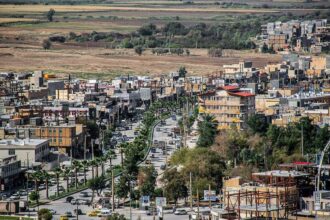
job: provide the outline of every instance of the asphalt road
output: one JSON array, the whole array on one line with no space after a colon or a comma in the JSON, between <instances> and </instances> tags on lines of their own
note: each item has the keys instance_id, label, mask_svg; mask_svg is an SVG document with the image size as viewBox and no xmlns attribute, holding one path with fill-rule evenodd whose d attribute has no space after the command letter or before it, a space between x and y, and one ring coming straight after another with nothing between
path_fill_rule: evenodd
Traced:
<instances>
[{"instance_id":1,"label":"asphalt road","mask_svg":"<svg viewBox=\"0 0 330 220\"><path fill-rule=\"evenodd\" d=\"M157 148L155 153L150 152L147 158L153 164L157 171L160 177L163 172L164 171L160 169L161 165L166 164L166 162L177 148L176 148L175 144L169 144L170 140L176 140L180 138L178 137L169 136L173 127L177 126L177 120L172 120L174 119L170 118L166 120L165 119L166 125L162 125L158 124L155 128L153 132L153 140L161 141L165 141L166 146L166 154L163 154L162 149ZM55 210L58 213L52 218L55 220L59 220L61 214L63 214L67 211L74 213L73 210L78 207L65 202L65 198L59 200L51 202L46 205L40 206L40 208L46 208ZM147 216L145 211L137 209L132 209L132 219L137 219L139 218L145 220L153 219L153 216ZM83 215L78 216L78 219L85 220L94 219L98 219L98 217L89 217L85 214L94 209L92 207L85 205L79 205L78 209L82 209ZM164 215L164 219L178 220L189 219L188 216L189 215L177 216L173 214L167 213ZM130 217L130 207L125 207L127 208L116 209L116 212L123 214L128 218ZM134 129L137 125L136 123L133 127L133 130L124 131L123 135L125 134L129 137L133 137ZM120 156L119 154L114 163L119 165L120 161ZM79 193L71 195L75 198L79 198ZM87 189L89 190L85 190L91 197L91 190ZM158 187L161 187L161 184L158 180L157 183ZM99 198L96 196L94 200L95 201ZM76 219L75 215L72 219ZM140 164L144 166L144 163ZM89 172L89 173L91 177L91 172ZM65 185L65 182L62 183Z\"/></svg>"}]
</instances>

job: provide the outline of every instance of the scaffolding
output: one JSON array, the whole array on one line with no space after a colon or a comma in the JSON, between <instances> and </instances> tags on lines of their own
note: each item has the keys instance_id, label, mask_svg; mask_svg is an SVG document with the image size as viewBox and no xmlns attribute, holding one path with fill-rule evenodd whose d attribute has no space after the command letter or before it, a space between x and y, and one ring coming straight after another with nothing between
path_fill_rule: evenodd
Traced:
<instances>
[{"instance_id":1,"label":"scaffolding","mask_svg":"<svg viewBox=\"0 0 330 220\"><path fill-rule=\"evenodd\" d=\"M246 187L242 187L242 189L236 190L230 190L224 191L224 204L225 208L228 212L237 212L237 218L230 218L234 219L288 219L289 215L295 213L298 208L298 204L299 200L298 191L296 187L294 179L290 178L286 178L283 182L277 182L273 184L267 185L263 185Z\"/></svg>"}]
</instances>

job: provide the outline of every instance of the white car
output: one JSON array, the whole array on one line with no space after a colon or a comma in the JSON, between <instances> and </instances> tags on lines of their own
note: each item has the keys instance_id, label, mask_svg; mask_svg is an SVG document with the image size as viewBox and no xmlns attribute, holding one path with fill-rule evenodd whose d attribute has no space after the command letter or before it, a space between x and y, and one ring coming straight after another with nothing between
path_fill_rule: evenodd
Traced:
<instances>
[{"instance_id":1,"label":"white car","mask_svg":"<svg viewBox=\"0 0 330 220\"><path fill-rule=\"evenodd\" d=\"M57 212L53 209L49 209L49 212L53 215L57 214L55 213Z\"/></svg>"},{"instance_id":2,"label":"white car","mask_svg":"<svg viewBox=\"0 0 330 220\"><path fill-rule=\"evenodd\" d=\"M103 208L101 209L100 210L100 214L99 212L98 217L102 217L111 215L111 210L107 208Z\"/></svg>"}]
</instances>

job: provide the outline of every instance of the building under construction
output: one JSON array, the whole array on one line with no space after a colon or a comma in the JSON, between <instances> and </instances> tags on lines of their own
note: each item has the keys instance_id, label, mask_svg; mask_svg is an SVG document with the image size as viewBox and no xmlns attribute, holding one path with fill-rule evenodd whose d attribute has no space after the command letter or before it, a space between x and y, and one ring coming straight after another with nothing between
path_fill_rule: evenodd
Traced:
<instances>
[{"instance_id":1,"label":"building under construction","mask_svg":"<svg viewBox=\"0 0 330 220\"><path fill-rule=\"evenodd\" d=\"M287 219L298 211L299 207L299 196L304 192L309 191L309 186L307 181L308 177L308 174L295 171L283 171L276 170L272 171L257 173L253 173L252 178L253 182L247 183L242 183L242 181L239 177L226 180L224 184L223 197L223 208L229 213L236 212L236 217L232 217L231 219Z\"/></svg>"}]
</instances>

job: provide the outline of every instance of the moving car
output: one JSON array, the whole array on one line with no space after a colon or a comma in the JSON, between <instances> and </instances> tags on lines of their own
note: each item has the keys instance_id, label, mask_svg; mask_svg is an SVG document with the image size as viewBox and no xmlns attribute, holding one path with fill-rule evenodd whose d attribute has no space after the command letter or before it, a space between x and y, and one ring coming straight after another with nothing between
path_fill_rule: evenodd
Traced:
<instances>
[{"instance_id":1,"label":"moving car","mask_svg":"<svg viewBox=\"0 0 330 220\"><path fill-rule=\"evenodd\" d=\"M62 215L61 217L60 215L60 220L68 220L70 219L66 216Z\"/></svg>"},{"instance_id":2,"label":"moving car","mask_svg":"<svg viewBox=\"0 0 330 220\"><path fill-rule=\"evenodd\" d=\"M76 215L82 215L83 214L81 209L74 209L75 216Z\"/></svg>"},{"instance_id":3,"label":"moving car","mask_svg":"<svg viewBox=\"0 0 330 220\"><path fill-rule=\"evenodd\" d=\"M68 211L64 213L64 217L65 216L70 218L71 217L73 217L73 216L72 212Z\"/></svg>"},{"instance_id":4,"label":"moving car","mask_svg":"<svg viewBox=\"0 0 330 220\"><path fill-rule=\"evenodd\" d=\"M49 209L49 212L53 215L57 214L55 213L57 212L53 209Z\"/></svg>"},{"instance_id":5,"label":"moving car","mask_svg":"<svg viewBox=\"0 0 330 220\"><path fill-rule=\"evenodd\" d=\"M100 210L93 210L89 212L88 212L87 216L91 217L95 217L98 216L99 212L100 214Z\"/></svg>"},{"instance_id":6,"label":"moving car","mask_svg":"<svg viewBox=\"0 0 330 220\"><path fill-rule=\"evenodd\" d=\"M71 202L74 198L75 197L69 196L66 198L66 202L71 203Z\"/></svg>"},{"instance_id":7,"label":"moving car","mask_svg":"<svg viewBox=\"0 0 330 220\"><path fill-rule=\"evenodd\" d=\"M100 211L100 213L98 213L98 217L103 217L103 215L110 215L111 214L111 210L106 208L102 208Z\"/></svg>"},{"instance_id":8,"label":"moving car","mask_svg":"<svg viewBox=\"0 0 330 220\"><path fill-rule=\"evenodd\" d=\"M88 192L80 192L79 195L79 197L89 197Z\"/></svg>"}]
</instances>

